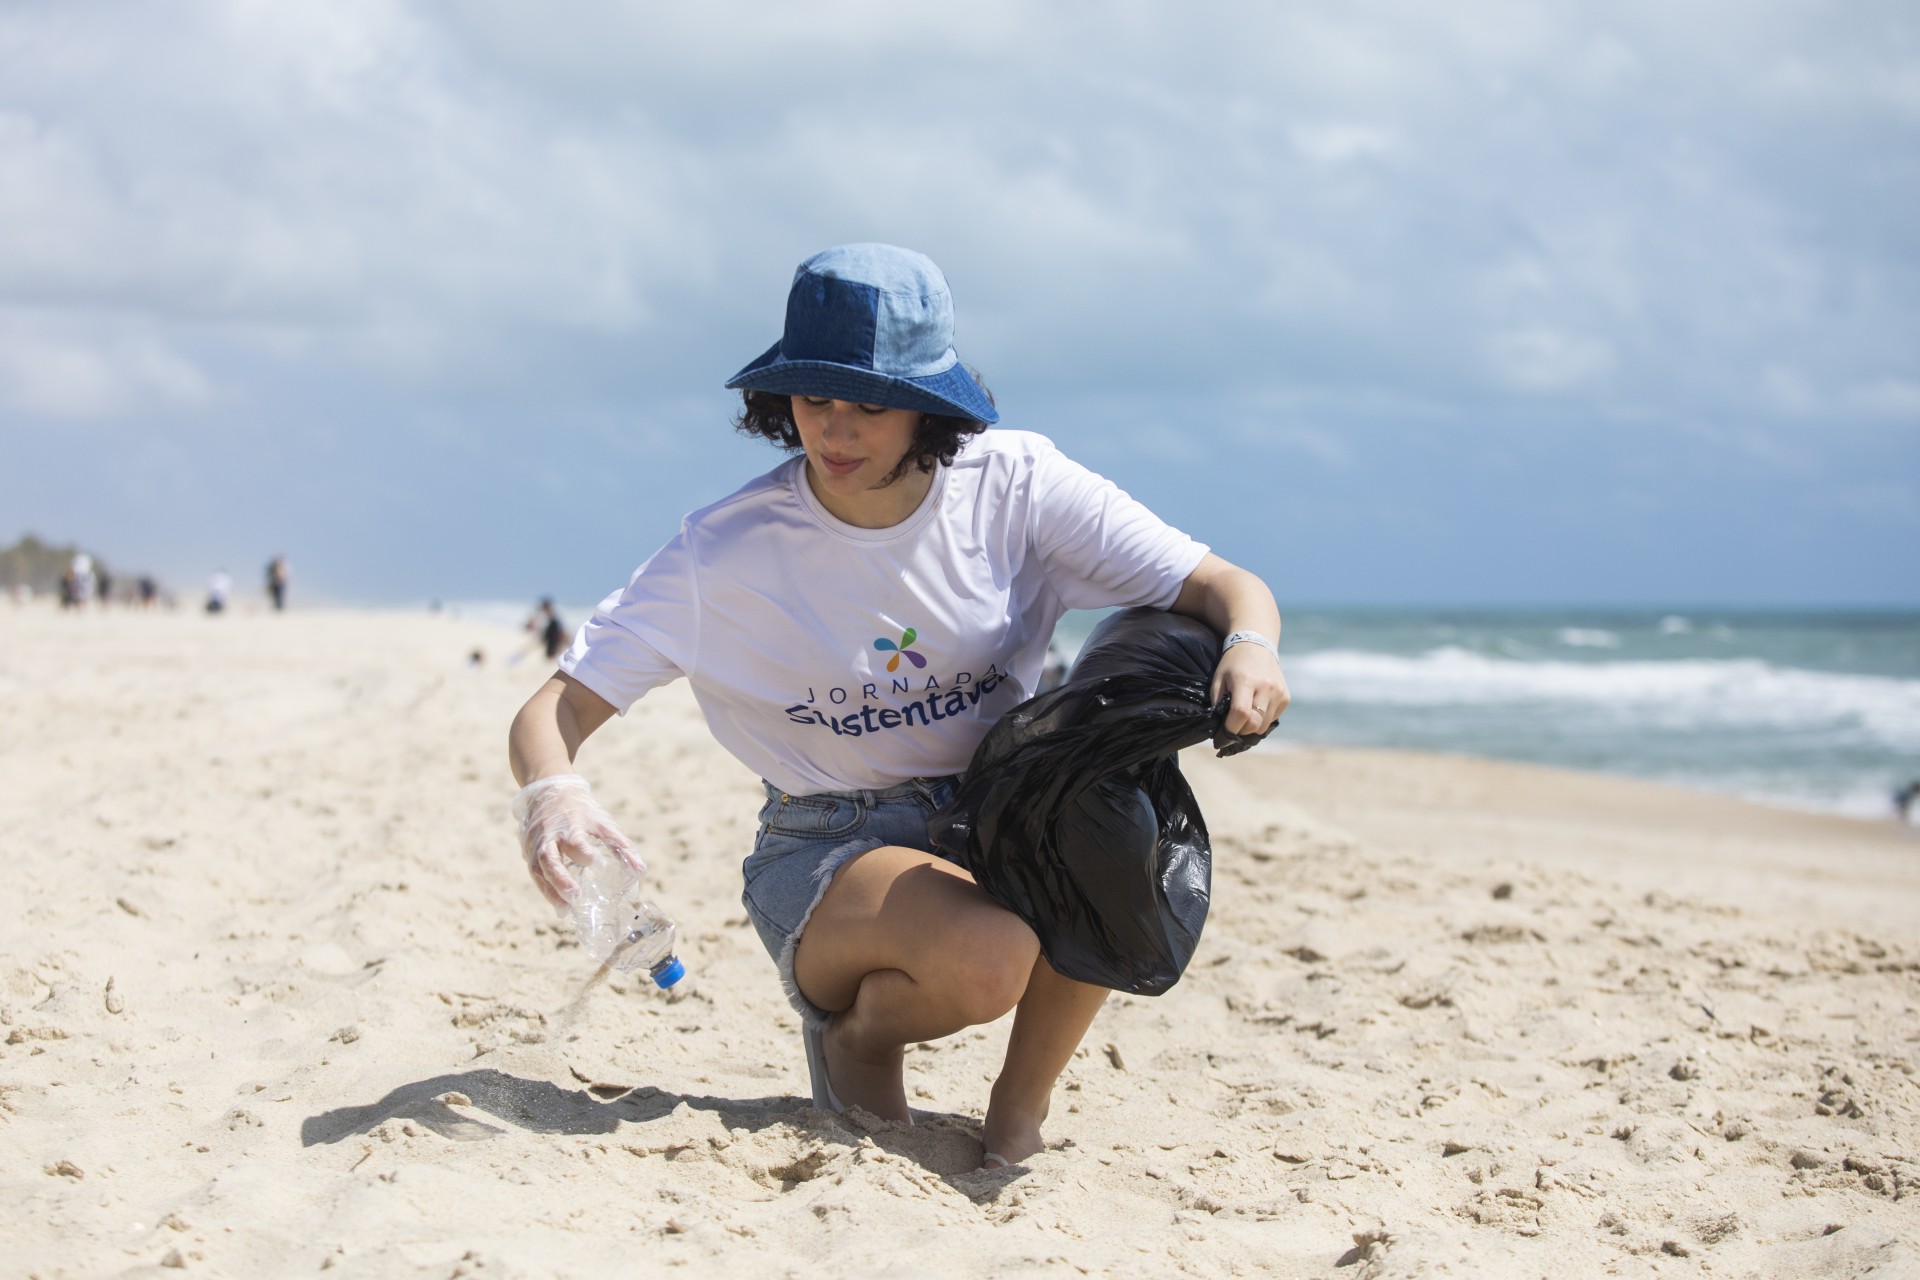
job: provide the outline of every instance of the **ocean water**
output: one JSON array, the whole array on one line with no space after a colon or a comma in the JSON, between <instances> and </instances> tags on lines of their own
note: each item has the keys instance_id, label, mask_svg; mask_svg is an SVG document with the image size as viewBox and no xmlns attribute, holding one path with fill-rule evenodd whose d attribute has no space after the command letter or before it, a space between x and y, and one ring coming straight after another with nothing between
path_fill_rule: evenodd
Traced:
<instances>
[{"instance_id":1,"label":"ocean water","mask_svg":"<svg viewBox=\"0 0 1920 1280\"><path fill-rule=\"evenodd\" d=\"M1478 755L1636 776L1736 795L1777 806L1873 817L1890 817L1895 789L1920 777L1920 613L1734 612L1712 610L1499 612L1288 611L1281 651L1295 701L1274 736L1281 743L1402 747ZM1064 622L1060 638L1075 650L1098 616L1077 613Z\"/></svg>"}]
</instances>

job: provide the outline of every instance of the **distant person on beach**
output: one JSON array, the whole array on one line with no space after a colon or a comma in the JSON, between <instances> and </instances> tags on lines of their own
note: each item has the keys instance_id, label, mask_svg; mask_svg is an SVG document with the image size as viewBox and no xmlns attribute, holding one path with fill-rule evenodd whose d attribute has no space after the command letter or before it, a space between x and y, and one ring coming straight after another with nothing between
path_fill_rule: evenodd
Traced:
<instances>
[{"instance_id":1,"label":"distant person on beach","mask_svg":"<svg viewBox=\"0 0 1920 1280\"><path fill-rule=\"evenodd\" d=\"M284 555L275 555L268 564L266 570L266 589L274 611L284 611L287 592L291 579L290 567Z\"/></svg>"},{"instance_id":2,"label":"distant person on beach","mask_svg":"<svg viewBox=\"0 0 1920 1280\"><path fill-rule=\"evenodd\" d=\"M217 570L210 576L205 611L210 614L219 614L225 611L232 585L230 576L225 570Z\"/></svg>"},{"instance_id":3,"label":"distant person on beach","mask_svg":"<svg viewBox=\"0 0 1920 1280\"><path fill-rule=\"evenodd\" d=\"M87 552L77 552L72 559L70 567L70 589L67 594L71 607L83 610L94 598L97 587L93 559Z\"/></svg>"},{"instance_id":4,"label":"distant person on beach","mask_svg":"<svg viewBox=\"0 0 1920 1280\"><path fill-rule=\"evenodd\" d=\"M137 582L137 598L139 606L143 611L152 609L158 593L157 581L149 575L142 575Z\"/></svg>"},{"instance_id":5,"label":"distant person on beach","mask_svg":"<svg viewBox=\"0 0 1920 1280\"><path fill-rule=\"evenodd\" d=\"M834 247L803 262L791 284L782 339L726 383L743 394L735 427L797 455L718 502L686 516L679 533L604 601L512 724L509 741L524 855L539 890L557 906L575 890L571 869L592 860L596 838L639 869L638 853L573 769L582 741L650 690L686 676L717 741L765 780L758 838L744 864L744 905L799 1015L815 1104L909 1121L903 1049L1018 1011L984 1120L985 1167L1002 1167L1040 1152L1053 1087L1108 993L1055 974L1027 923L989 898L958 865L929 851L927 817L948 801L975 748L1001 714L1036 692L1053 626L1068 608L1150 605L1205 620L1224 638L1211 692L1230 699L1226 730L1262 734L1290 701L1276 651L1282 621L1267 585L1167 524L1117 487L1027 431L986 429L1000 417L983 383L956 357L949 287L935 263L909 250L870 244Z\"/></svg>"},{"instance_id":6,"label":"distant person on beach","mask_svg":"<svg viewBox=\"0 0 1920 1280\"><path fill-rule=\"evenodd\" d=\"M1910 821L1913 807L1920 798L1920 778L1900 787L1894 794L1894 804L1900 820L1904 822Z\"/></svg>"},{"instance_id":7,"label":"distant person on beach","mask_svg":"<svg viewBox=\"0 0 1920 1280\"><path fill-rule=\"evenodd\" d=\"M1050 640L1047 646L1035 693L1046 692L1062 685L1068 677L1072 664L1064 650L1055 642Z\"/></svg>"},{"instance_id":8,"label":"distant person on beach","mask_svg":"<svg viewBox=\"0 0 1920 1280\"><path fill-rule=\"evenodd\" d=\"M526 622L525 629L536 636L549 661L557 659L567 646L569 635L551 598L542 598L534 613Z\"/></svg>"}]
</instances>

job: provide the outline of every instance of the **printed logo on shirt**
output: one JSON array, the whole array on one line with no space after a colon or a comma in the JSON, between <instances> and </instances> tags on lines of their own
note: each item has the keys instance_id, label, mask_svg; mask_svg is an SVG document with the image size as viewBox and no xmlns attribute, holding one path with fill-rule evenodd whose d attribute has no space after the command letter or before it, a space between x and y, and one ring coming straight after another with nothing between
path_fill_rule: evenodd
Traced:
<instances>
[{"instance_id":1,"label":"printed logo on shirt","mask_svg":"<svg viewBox=\"0 0 1920 1280\"><path fill-rule=\"evenodd\" d=\"M917 627L905 626L895 641L888 632L871 641L871 651L888 655L883 672L873 669L870 678L857 684L805 688L804 697L783 710L789 722L826 729L836 736L859 737L891 730L931 726L950 719L994 718L1004 698L980 704L1002 688L1017 689L998 661L989 661L984 668L969 662L970 670L937 670L930 658L915 647L921 636ZM867 659L855 656L855 666L865 666Z\"/></svg>"},{"instance_id":2,"label":"printed logo on shirt","mask_svg":"<svg viewBox=\"0 0 1920 1280\"><path fill-rule=\"evenodd\" d=\"M790 722L826 728L837 736L861 736L886 730L929 725L948 719L972 715L982 699L995 692L1008 678L995 662L982 673L958 672L944 685L938 676L927 676L923 686L913 687L917 677L894 677L891 693L902 700L895 706L876 705L867 699L881 698L878 683L867 683L858 688L859 703L851 705L856 691L843 687L828 688L823 695L809 687L806 699L784 709Z\"/></svg>"},{"instance_id":3,"label":"printed logo on shirt","mask_svg":"<svg viewBox=\"0 0 1920 1280\"><path fill-rule=\"evenodd\" d=\"M916 669L924 669L926 665L926 658L911 648L917 638L917 629L908 626L904 631L898 644L883 637L873 640L873 649L885 652L892 652L893 656L888 659L885 669L890 673L898 671L901 657L907 658Z\"/></svg>"}]
</instances>

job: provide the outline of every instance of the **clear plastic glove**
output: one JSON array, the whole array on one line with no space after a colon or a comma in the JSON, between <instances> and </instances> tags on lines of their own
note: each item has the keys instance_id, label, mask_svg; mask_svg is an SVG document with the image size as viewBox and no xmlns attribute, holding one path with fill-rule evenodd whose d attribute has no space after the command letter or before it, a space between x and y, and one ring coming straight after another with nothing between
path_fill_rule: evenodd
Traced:
<instances>
[{"instance_id":1,"label":"clear plastic glove","mask_svg":"<svg viewBox=\"0 0 1920 1280\"><path fill-rule=\"evenodd\" d=\"M564 911L578 886L567 865L586 866L598 856L601 845L640 876L647 870L632 842L624 835L606 811L592 797L588 782L578 775L560 775L531 782L513 797L512 812L520 827L522 848L531 876L555 910Z\"/></svg>"}]
</instances>

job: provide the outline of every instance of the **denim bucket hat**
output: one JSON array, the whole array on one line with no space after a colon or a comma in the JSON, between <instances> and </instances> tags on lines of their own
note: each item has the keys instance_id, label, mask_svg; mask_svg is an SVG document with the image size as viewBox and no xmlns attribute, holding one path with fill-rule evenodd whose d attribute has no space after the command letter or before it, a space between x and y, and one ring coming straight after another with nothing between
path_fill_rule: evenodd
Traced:
<instances>
[{"instance_id":1,"label":"denim bucket hat","mask_svg":"<svg viewBox=\"0 0 1920 1280\"><path fill-rule=\"evenodd\" d=\"M952 344L955 315L944 275L930 259L916 252L884 244L851 244L827 249L807 259L798 267L789 293L783 339L724 384L730 389L823 397L995 423L999 415L984 391L961 364Z\"/></svg>"}]
</instances>

